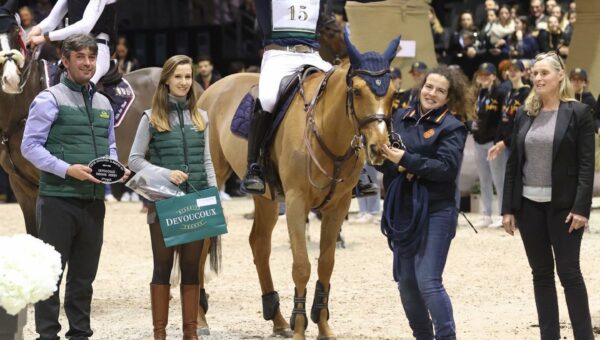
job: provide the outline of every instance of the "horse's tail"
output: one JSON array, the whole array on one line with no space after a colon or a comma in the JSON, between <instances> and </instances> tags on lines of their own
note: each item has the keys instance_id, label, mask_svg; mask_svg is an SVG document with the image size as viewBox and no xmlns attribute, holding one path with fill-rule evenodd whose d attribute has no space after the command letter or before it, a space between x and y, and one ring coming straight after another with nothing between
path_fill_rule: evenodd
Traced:
<instances>
[{"instance_id":1,"label":"horse's tail","mask_svg":"<svg viewBox=\"0 0 600 340\"><path fill-rule=\"evenodd\" d=\"M217 274L219 274L221 267L222 257L221 240L221 236L210 237L210 266L211 270Z\"/></svg>"}]
</instances>

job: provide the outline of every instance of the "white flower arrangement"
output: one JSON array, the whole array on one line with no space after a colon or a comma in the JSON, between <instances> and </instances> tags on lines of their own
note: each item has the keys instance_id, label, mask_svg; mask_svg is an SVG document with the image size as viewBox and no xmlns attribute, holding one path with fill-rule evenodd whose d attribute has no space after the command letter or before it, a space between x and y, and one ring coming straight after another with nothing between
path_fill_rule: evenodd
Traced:
<instances>
[{"instance_id":1,"label":"white flower arrangement","mask_svg":"<svg viewBox=\"0 0 600 340\"><path fill-rule=\"evenodd\" d=\"M56 291L59 277L62 271L60 254L51 246L38 239L29 235L21 234L8 237L0 237L0 306L4 308L8 314L15 315L27 305L46 299Z\"/></svg>"}]
</instances>

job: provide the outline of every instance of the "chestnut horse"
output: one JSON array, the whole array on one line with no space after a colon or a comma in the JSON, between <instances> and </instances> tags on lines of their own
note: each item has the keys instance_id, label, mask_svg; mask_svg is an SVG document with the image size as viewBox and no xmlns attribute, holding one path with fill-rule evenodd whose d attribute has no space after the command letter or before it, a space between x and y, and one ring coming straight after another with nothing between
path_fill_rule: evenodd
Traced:
<instances>
[{"instance_id":1,"label":"chestnut horse","mask_svg":"<svg viewBox=\"0 0 600 340\"><path fill-rule=\"evenodd\" d=\"M278 218L278 202L272 199L275 194L268 191L262 196L254 196L255 212L254 221L249 240L261 286L264 318L273 321L273 331L278 334L289 333L290 324L296 339L303 339L308 320L305 312L306 288L311 270L306 241L305 221L311 208L319 207L322 217L317 287L310 318L319 325L319 338L328 339L336 338L329 326L328 298L336 245L336 239L350 204L353 188L356 184L365 160L371 164L382 164L381 146L389 143L387 125L390 116L394 89L390 82L389 67L399 45L399 38L392 41L383 55L373 52L361 54L347 41L350 60L326 74L318 73L307 77L303 84L303 95L296 94L268 149L268 158L279 178L287 209L287 222L293 256L292 274L295 285L294 309L288 325L279 308L279 297L274 288L269 263L272 232ZM204 92L199 101L200 108L208 112L211 156L219 185L223 184L233 170L240 178L245 174L247 140L229 132L232 119L240 100L258 83L258 75L243 73L229 76L215 83Z\"/></svg>"}]
</instances>

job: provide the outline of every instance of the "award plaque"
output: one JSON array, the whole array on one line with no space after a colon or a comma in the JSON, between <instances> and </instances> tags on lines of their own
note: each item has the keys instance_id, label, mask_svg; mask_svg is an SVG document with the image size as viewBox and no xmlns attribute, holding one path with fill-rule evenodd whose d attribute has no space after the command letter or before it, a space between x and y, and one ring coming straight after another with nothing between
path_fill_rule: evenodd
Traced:
<instances>
[{"instance_id":1,"label":"award plaque","mask_svg":"<svg viewBox=\"0 0 600 340\"><path fill-rule=\"evenodd\" d=\"M124 177L125 173L125 167L121 163L116 160L111 159L106 157L102 157L94 159L88 165L92 170L92 176L100 181L105 184L112 184L120 181Z\"/></svg>"}]
</instances>

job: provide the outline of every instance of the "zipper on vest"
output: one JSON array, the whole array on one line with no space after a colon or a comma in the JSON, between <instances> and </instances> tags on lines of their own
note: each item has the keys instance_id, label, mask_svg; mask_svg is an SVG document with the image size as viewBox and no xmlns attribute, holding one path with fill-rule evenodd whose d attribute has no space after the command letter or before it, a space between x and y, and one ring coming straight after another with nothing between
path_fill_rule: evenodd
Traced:
<instances>
[{"instance_id":1,"label":"zipper on vest","mask_svg":"<svg viewBox=\"0 0 600 340\"><path fill-rule=\"evenodd\" d=\"M187 143L185 133L183 114L183 113L178 103L177 102L176 107L176 108L178 115L183 142L184 160L185 165L186 169L186 172L189 177L190 169L189 171ZM186 194L189 190L189 178L188 176L188 181L185 182Z\"/></svg>"},{"instance_id":2,"label":"zipper on vest","mask_svg":"<svg viewBox=\"0 0 600 340\"><path fill-rule=\"evenodd\" d=\"M88 91L89 90L84 87L82 89L82 93L89 122L92 135L92 141L94 150L94 154L97 159L98 155L96 142L96 139L93 122L93 115L91 109L91 100L90 95ZM93 189L92 197L95 197L96 191L96 187L95 183L92 183Z\"/></svg>"}]
</instances>

